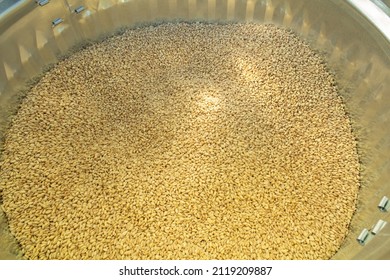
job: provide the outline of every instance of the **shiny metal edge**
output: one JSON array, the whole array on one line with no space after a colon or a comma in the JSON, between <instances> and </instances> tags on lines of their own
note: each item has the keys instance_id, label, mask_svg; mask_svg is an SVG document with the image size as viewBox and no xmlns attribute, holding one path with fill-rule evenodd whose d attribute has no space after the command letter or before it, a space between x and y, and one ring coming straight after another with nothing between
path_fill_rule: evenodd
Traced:
<instances>
[{"instance_id":1,"label":"shiny metal edge","mask_svg":"<svg viewBox=\"0 0 390 280\"><path fill-rule=\"evenodd\" d=\"M15 23L15 19L21 18L37 7L35 1L21 0L21 1L17 2L6 9L2 11L0 11L0 34L2 33Z\"/></svg>"},{"instance_id":2,"label":"shiny metal edge","mask_svg":"<svg viewBox=\"0 0 390 280\"><path fill-rule=\"evenodd\" d=\"M351 5L365 17L383 34L386 39L390 42L390 18L378 5L373 2L369 0L347 0Z\"/></svg>"}]
</instances>

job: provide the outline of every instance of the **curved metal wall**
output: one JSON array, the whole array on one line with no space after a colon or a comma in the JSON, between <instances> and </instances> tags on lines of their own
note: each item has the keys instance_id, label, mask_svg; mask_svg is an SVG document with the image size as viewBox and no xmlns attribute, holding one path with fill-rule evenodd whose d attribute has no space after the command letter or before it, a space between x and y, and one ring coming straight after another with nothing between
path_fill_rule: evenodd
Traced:
<instances>
[{"instance_id":1,"label":"curved metal wall","mask_svg":"<svg viewBox=\"0 0 390 280\"><path fill-rule=\"evenodd\" d=\"M379 32L373 23L351 5L355 1L289 0L83 0L19 1L0 15L0 136L3 137L11 116L15 113L26 82L35 77L39 76L46 67L72 51L77 46L88 40L97 40L125 26L132 26L160 21L187 20L272 22L292 29L308 41L326 57L330 66L335 72L340 90L352 120L354 131L359 140L359 151L362 163L362 186L359 197L358 209L352 221L350 233L339 252L333 257L337 259L390 259L390 225L386 226L374 239L370 233L370 239L365 246L359 245L355 240L363 228L370 229L380 219L390 222L390 212L379 212L377 205L383 196L390 196L390 43L383 33Z\"/></svg>"}]
</instances>

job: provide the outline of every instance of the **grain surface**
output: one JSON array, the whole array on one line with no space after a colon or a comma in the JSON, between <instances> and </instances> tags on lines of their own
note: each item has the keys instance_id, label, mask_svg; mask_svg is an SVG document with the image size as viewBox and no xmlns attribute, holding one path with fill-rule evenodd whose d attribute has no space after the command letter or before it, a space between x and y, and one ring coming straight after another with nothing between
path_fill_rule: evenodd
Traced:
<instances>
[{"instance_id":1,"label":"grain surface","mask_svg":"<svg viewBox=\"0 0 390 280\"><path fill-rule=\"evenodd\" d=\"M7 134L0 169L0 188L10 229L20 243L24 256L30 259L328 259L338 250L348 232L349 223L354 212L359 185L359 166L355 140L333 77L322 58L294 33L272 25L236 24L172 23L129 30L122 34L86 48L59 63L42 78L26 97Z\"/></svg>"}]
</instances>

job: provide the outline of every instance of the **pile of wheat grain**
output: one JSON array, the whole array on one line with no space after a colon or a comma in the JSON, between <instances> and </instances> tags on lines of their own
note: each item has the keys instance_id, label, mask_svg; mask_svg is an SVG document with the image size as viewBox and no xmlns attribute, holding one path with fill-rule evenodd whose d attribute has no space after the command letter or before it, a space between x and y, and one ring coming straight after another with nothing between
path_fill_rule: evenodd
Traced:
<instances>
[{"instance_id":1,"label":"pile of wheat grain","mask_svg":"<svg viewBox=\"0 0 390 280\"><path fill-rule=\"evenodd\" d=\"M355 205L359 184L359 167L354 137L333 77L321 57L293 33L272 25L232 24L175 23L134 29L84 49L58 64L33 87L24 101L8 132L2 157L0 176L4 210L8 217L10 229L20 243L26 258L35 259L328 259L337 251L346 236Z\"/></svg>"}]
</instances>

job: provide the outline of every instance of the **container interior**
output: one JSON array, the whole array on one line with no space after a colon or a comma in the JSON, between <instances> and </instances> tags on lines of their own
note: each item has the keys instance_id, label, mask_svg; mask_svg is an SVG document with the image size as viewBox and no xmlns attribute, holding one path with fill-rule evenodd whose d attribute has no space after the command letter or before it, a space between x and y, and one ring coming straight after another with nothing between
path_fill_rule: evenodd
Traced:
<instances>
[{"instance_id":1,"label":"container interior","mask_svg":"<svg viewBox=\"0 0 390 280\"><path fill-rule=\"evenodd\" d=\"M364 247L355 240L364 228L371 229L379 219L390 222L390 212L379 212L378 205L383 196L390 197L390 97L388 93L390 86L390 44L387 38L359 11L348 1L298 0L294 1L280 0L111 0L86 0L40 1L20 1L13 1L0 13L0 135L2 139L12 116L17 111L18 105L28 83L37 78L52 64L74 51L86 42L97 41L116 32L121 28L150 24L163 21L187 21L248 22L271 23L292 29L308 42L325 57L330 67L335 73L339 89L351 119L354 133L358 140L358 148L361 164L361 188L359 196L357 210L352 220L349 236L333 259L390 259L390 227L386 226L378 235L371 235ZM7 230L4 213L0 213L0 237L5 241L0 244L0 258L19 258L15 245L15 240L6 240Z\"/></svg>"}]
</instances>

